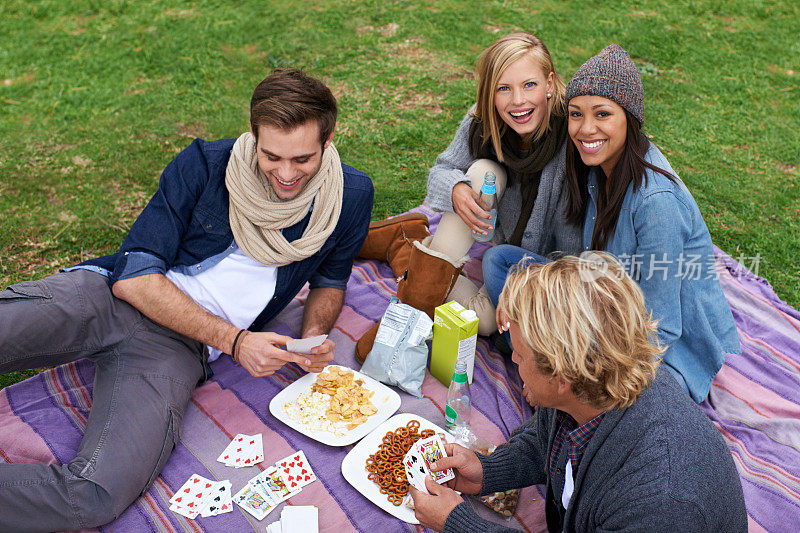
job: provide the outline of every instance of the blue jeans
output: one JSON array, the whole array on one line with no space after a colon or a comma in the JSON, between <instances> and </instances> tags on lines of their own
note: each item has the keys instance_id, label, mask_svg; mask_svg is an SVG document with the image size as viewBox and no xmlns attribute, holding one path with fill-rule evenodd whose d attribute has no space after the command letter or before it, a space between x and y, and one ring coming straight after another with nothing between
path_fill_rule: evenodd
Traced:
<instances>
[{"instance_id":1,"label":"blue jeans","mask_svg":"<svg viewBox=\"0 0 800 533\"><path fill-rule=\"evenodd\" d=\"M506 244L495 246L486 251L483 257L482 265L484 281L486 287L490 298L495 307L498 307L499 297L505 284L506 279L510 269L525 258L528 261L538 263L545 263L547 259L539 255L517 246Z\"/></svg>"},{"instance_id":2,"label":"blue jeans","mask_svg":"<svg viewBox=\"0 0 800 533\"><path fill-rule=\"evenodd\" d=\"M546 258L522 248L512 245L504 244L492 247L485 252L482 261L482 266L484 281L489 296L493 304L497 308L500 296L510 269L524 259L531 262L540 263L547 262ZM505 331L504 335L508 344L512 346L509 332Z\"/></svg>"},{"instance_id":3,"label":"blue jeans","mask_svg":"<svg viewBox=\"0 0 800 533\"><path fill-rule=\"evenodd\" d=\"M497 308L500 296L510 269L523 260L538 263L546 263L548 259L519 247L505 244L493 247L486 251L483 257L482 265L484 280L489 296L496 309ZM681 386L689 392L684 376L666 360L666 366ZM512 346L509 332L503 333L510 347Z\"/></svg>"}]
</instances>

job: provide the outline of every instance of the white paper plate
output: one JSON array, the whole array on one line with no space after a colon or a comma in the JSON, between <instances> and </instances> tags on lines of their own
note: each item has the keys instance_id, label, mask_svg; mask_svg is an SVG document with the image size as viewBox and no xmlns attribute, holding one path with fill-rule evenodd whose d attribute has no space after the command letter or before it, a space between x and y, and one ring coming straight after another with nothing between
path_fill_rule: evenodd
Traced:
<instances>
[{"instance_id":1,"label":"white paper plate","mask_svg":"<svg viewBox=\"0 0 800 533\"><path fill-rule=\"evenodd\" d=\"M442 428L423 418L411 413L400 413L390 418L381 424L359 442L348 454L342 462L342 474L347 481L367 498L386 512L410 524L419 524L413 510L403 504L396 506L388 501L386 495L380 493L378 485L367 478L368 473L365 468L366 458L378 450L384 436L389 432L406 425L410 420L417 420L420 424L419 430L432 429L438 433L444 433L446 437L446 442L454 442L452 436Z\"/></svg>"},{"instance_id":2,"label":"white paper plate","mask_svg":"<svg viewBox=\"0 0 800 533\"><path fill-rule=\"evenodd\" d=\"M284 405L289 402L293 401L302 393L308 391L319 375L315 373L307 374L288 386L271 400L269 408L273 416L291 428L318 441L331 446L346 446L359 440L395 413L400 406L401 400L397 393L385 385L372 378L352 369L336 365L328 365L326 369L337 367L354 373L356 379L361 378L364 382L364 388L374 392L371 400L378 410L375 414L370 416L365 422L341 436L325 431L314 431L291 419L286 412Z\"/></svg>"}]
</instances>

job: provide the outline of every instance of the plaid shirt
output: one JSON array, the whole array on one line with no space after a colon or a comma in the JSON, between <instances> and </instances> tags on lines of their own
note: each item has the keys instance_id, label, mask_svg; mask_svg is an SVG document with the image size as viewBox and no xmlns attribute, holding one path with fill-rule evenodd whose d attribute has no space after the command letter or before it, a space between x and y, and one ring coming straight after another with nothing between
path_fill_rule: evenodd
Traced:
<instances>
[{"instance_id":1,"label":"plaid shirt","mask_svg":"<svg viewBox=\"0 0 800 533\"><path fill-rule=\"evenodd\" d=\"M574 419L569 415L559 410L556 415L557 425L556 436L550 454L548 464L548 474L551 480L555 478L556 463L563 447L567 442L569 446L569 457L572 463L573 477L577 472L579 463L590 440L603 419L605 412L601 413L578 428Z\"/></svg>"}]
</instances>

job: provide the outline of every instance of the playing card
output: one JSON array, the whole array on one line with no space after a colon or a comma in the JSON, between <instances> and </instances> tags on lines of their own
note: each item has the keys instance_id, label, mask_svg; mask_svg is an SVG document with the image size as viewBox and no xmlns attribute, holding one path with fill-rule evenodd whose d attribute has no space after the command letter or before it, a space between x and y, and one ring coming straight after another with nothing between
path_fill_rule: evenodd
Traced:
<instances>
[{"instance_id":1,"label":"playing card","mask_svg":"<svg viewBox=\"0 0 800 533\"><path fill-rule=\"evenodd\" d=\"M442 441L437 435L417 441L415 446L419 454L423 460L428 471L432 478L438 483L442 483L455 478L454 471L450 468L445 470L436 472L430 470L430 464L437 461L442 458L447 457Z\"/></svg>"},{"instance_id":2,"label":"playing card","mask_svg":"<svg viewBox=\"0 0 800 533\"><path fill-rule=\"evenodd\" d=\"M234 458L234 454L240 455L244 450L244 440L249 436L242 434L237 434L223 451L216 460L223 463L227 466L236 466L233 464Z\"/></svg>"},{"instance_id":3,"label":"playing card","mask_svg":"<svg viewBox=\"0 0 800 533\"><path fill-rule=\"evenodd\" d=\"M317 507L310 505L305 506L300 505L296 506L284 506L281 512L281 531L288 533L296 532L311 533L318 533L319 529L318 515L318 511Z\"/></svg>"},{"instance_id":4,"label":"playing card","mask_svg":"<svg viewBox=\"0 0 800 533\"><path fill-rule=\"evenodd\" d=\"M182 515L188 518L193 520L197 517L199 513L197 510L191 511L183 507L180 507L172 503L169 508L172 511Z\"/></svg>"},{"instance_id":5,"label":"playing card","mask_svg":"<svg viewBox=\"0 0 800 533\"><path fill-rule=\"evenodd\" d=\"M263 438L261 433L260 433L249 437L251 438L245 440L246 448L246 455L239 465L237 467L251 466L263 461Z\"/></svg>"},{"instance_id":6,"label":"playing card","mask_svg":"<svg viewBox=\"0 0 800 533\"><path fill-rule=\"evenodd\" d=\"M216 483L194 473L173 496L170 500L171 507L184 510L188 513L199 512L206 502L212 495L211 489ZM182 512L185 516L189 516Z\"/></svg>"},{"instance_id":7,"label":"playing card","mask_svg":"<svg viewBox=\"0 0 800 533\"><path fill-rule=\"evenodd\" d=\"M232 511L233 508L231 492L231 484L229 480L226 480L215 483L210 490L212 495L200 511L201 516L205 517L214 516Z\"/></svg>"},{"instance_id":8,"label":"playing card","mask_svg":"<svg viewBox=\"0 0 800 533\"><path fill-rule=\"evenodd\" d=\"M269 497L251 483L249 483L233 496L233 501L258 520L261 520L271 512L276 506Z\"/></svg>"},{"instance_id":9,"label":"playing card","mask_svg":"<svg viewBox=\"0 0 800 533\"><path fill-rule=\"evenodd\" d=\"M284 478L274 465L252 479L250 483L257 487L271 499L276 504L284 501L300 492L300 488L289 489Z\"/></svg>"},{"instance_id":10,"label":"playing card","mask_svg":"<svg viewBox=\"0 0 800 533\"><path fill-rule=\"evenodd\" d=\"M328 335L324 334L313 337L298 339L294 339L287 342L286 346L286 350L290 352L308 354L311 349L322 344L326 340Z\"/></svg>"},{"instance_id":11,"label":"playing card","mask_svg":"<svg viewBox=\"0 0 800 533\"><path fill-rule=\"evenodd\" d=\"M310 466L303 451L301 450L279 461L275 464L280 474L284 479L289 490L293 491L300 488L316 480L316 476Z\"/></svg>"},{"instance_id":12,"label":"playing card","mask_svg":"<svg viewBox=\"0 0 800 533\"><path fill-rule=\"evenodd\" d=\"M239 434L234 437L231 442L220 455L217 460L223 463L227 466L233 466L239 468L253 465L263 461L263 447L262 434L251 435Z\"/></svg>"},{"instance_id":13,"label":"playing card","mask_svg":"<svg viewBox=\"0 0 800 533\"><path fill-rule=\"evenodd\" d=\"M428 493L424 480L428 473L428 470L425 463L419 455L415 447L414 446L404 455L403 463L409 483L417 489L423 492Z\"/></svg>"}]
</instances>

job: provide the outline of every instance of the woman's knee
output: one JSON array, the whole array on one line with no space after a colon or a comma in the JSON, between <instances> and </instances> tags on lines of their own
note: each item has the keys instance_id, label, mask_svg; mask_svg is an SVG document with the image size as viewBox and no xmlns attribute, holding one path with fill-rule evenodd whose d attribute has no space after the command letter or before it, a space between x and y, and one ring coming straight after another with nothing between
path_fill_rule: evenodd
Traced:
<instances>
[{"instance_id":1,"label":"woman's knee","mask_svg":"<svg viewBox=\"0 0 800 533\"><path fill-rule=\"evenodd\" d=\"M497 245L487 250L484 254L482 261L482 267L484 280L490 299L495 306L497 305L499 296L504 284L510 268L521 260L526 254L525 250L516 246L510 245Z\"/></svg>"},{"instance_id":2,"label":"woman's knee","mask_svg":"<svg viewBox=\"0 0 800 533\"><path fill-rule=\"evenodd\" d=\"M512 266L520 261L526 254L525 250L516 246L507 244L501 244L489 248L484 254L482 260L482 267L485 273L487 269L493 271L499 270L506 271Z\"/></svg>"},{"instance_id":3,"label":"woman's knee","mask_svg":"<svg viewBox=\"0 0 800 533\"><path fill-rule=\"evenodd\" d=\"M507 181L507 177L506 172L502 165L489 159L478 159L472 163L466 172L466 176L470 179L470 183L474 191L479 192L484 181L485 174L490 171L494 173L496 177L495 183L498 197L502 197Z\"/></svg>"}]
</instances>

